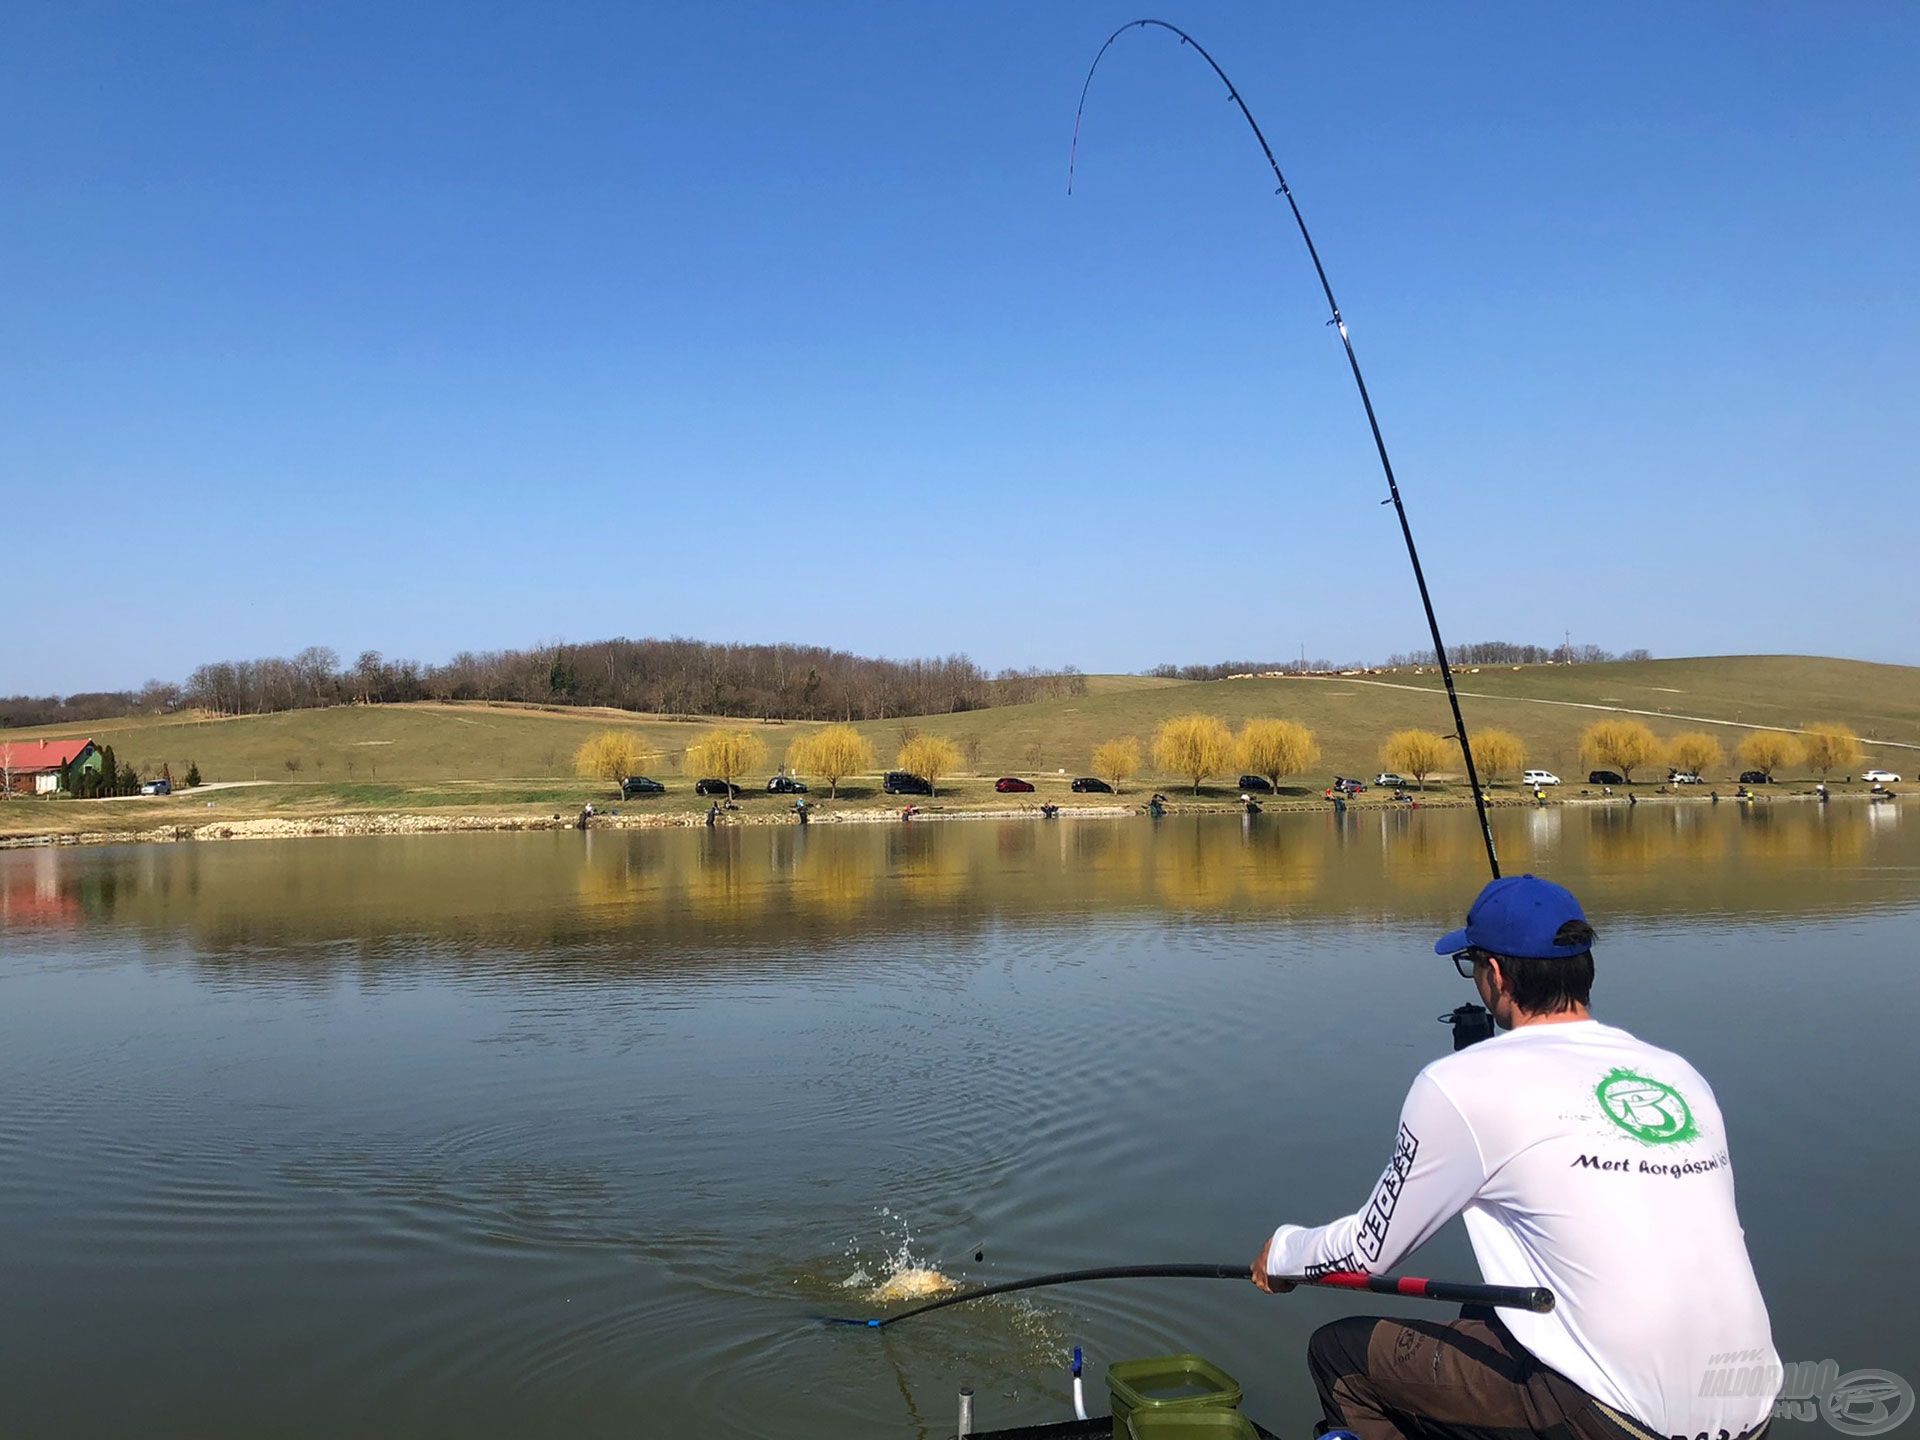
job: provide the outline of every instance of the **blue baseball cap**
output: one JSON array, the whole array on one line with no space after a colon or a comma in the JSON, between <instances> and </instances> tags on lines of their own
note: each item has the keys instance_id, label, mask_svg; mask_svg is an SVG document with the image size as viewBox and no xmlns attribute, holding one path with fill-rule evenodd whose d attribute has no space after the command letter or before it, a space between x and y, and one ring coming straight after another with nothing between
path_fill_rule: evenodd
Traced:
<instances>
[{"instance_id":1,"label":"blue baseball cap","mask_svg":"<svg viewBox=\"0 0 1920 1440\"><path fill-rule=\"evenodd\" d=\"M1553 959L1571 958L1587 953L1592 944L1556 945L1553 938L1565 923L1586 920L1580 905L1569 889L1528 874L1493 880L1483 888L1469 910L1465 927L1442 936L1434 945L1436 954L1450 955L1472 947L1509 957Z\"/></svg>"}]
</instances>

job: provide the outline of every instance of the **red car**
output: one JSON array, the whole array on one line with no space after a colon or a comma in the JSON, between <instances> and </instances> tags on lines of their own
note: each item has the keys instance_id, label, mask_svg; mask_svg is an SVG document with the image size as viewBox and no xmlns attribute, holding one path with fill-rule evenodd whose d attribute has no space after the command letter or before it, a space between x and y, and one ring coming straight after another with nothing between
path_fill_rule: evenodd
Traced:
<instances>
[{"instance_id":1,"label":"red car","mask_svg":"<svg viewBox=\"0 0 1920 1440\"><path fill-rule=\"evenodd\" d=\"M1014 777L1002 777L996 781L996 791L1000 793L1032 793L1035 788L1030 782Z\"/></svg>"}]
</instances>

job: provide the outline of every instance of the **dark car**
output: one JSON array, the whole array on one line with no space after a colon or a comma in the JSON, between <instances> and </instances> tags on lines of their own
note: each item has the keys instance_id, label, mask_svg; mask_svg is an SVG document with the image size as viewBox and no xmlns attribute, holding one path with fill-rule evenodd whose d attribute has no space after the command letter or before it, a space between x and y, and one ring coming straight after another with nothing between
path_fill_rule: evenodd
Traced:
<instances>
[{"instance_id":1,"label":"dark car","mask_svg":"<svg viewBox=\"0 0 1920 1440\"><path fill-rule=\"evenodd\" d=\"M1594 785L1621 785L1626 783L1622 774L1609 770L1595 770L1590 772L1588 783Z\"/></svg>"},{"instance_id":2,"label":"dark car","mask_svg":"<svg viewBox=\"0 0 1920 1440\"><path fill-rule=\"evenodd\" d=\"M996 781L995 788L998 793L1032 793L1036 789L1032 783L1015 777L1002 777Z\"/></svg>"},{"instance_id":3,"label":"dark car","mask_svg":"<svg viewBox=\"0 0 1920 1440\"><path fill-rule=\"evenodd\" d=\"M767 783L767 792L779 794L802 794L809 793L809 787L803 782L790 776L773 776Z\"/></svg>"},{"instance_id":4,"label":"dark car","mask_svg":"<svg viewBox=\"0 0 1920 1440\"><path fill-rule=\"evenodd\" d=\"M1271 793L1273 788L1270 782L1265 778L1257 775L1243 774L1238 778L1238 788L1244 792Z\"/></svg>"},{"instance_id":5,"label":"dark car","mask_svg":"<svg viewBox=\"0 0 1920 1440\"><path fill-rule=\"evenodd\" d=\"M1112 787L1102 780L1090 777L1075 778L1071 783L1071 790L1076 793L1113 793Z\"/></svg>"},{"instance_id":6,"label":"dark car","mask_svg":"<svg viewBox=\"0 0 1920 1440\"><path fill-rule=\"evenodd\" d=\"M1769 775L1763 771L1749 770L1741 773L1739 777L1739 783L1747 785L1771 783Z\"/></svg>"},{"instance_id":7,"label":"dark car","mask_svg":"<svg viewBox=\"0 0 1920 1440\"><path fill-rule=\"evenodd\" d=\"M695 783L695 794L703 797L730 797L733 792L725 779L713 778L702 778Z\"/></svg>"},{"instance_id":8,"label":"dark car","mask_svg":"<svg viewBox=\"0 0 1920 1440\"><path fill-rule=\"evenodd\" d=\"M883 783L885 793L893 795L932 795L932 786L928 780L912 773L900 771L886 772Z\"/></svg>"},{"instance_id":9,"label":"dark car","mask_svg":"<svg viewBox=\"0 0 1920 1440\"><path fill-rule=\"evenodd\" d=\"M623 799L633 799L641 796L665 794L665 786L659 782L645 776L628 776L621 783L621 794Z\"/></svg>"},{"instance_id":10,"label":"dark car","mask_svg":"<svg viewBox=\"0 0 1920 1440\"><path fill-rule=\"evenodd\" d=\"M1368 788L1366 784L1360 780L1336 776L1331 789L1349 795L1356 795L1363 792Z\"/></svg>"}]
</instances>

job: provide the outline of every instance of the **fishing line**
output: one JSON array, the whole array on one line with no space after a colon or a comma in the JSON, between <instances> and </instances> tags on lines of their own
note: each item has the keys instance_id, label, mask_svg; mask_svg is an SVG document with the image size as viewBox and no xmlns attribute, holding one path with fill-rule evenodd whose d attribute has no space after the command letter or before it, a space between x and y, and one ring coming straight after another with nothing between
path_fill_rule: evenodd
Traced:
<instances>
[{"instance_id":1,"label":"fishing line","mask_svg":"<svg viewBox=\"0 0 1920 1440\"><path fill-rule=\"evenodd\" d=\"M1130 29L1153 27L1170 32L1200 55L1227 88L1228 98L1234 102L1249 125L1276 180L1278 194L1285 198L1307 249L1332 317L1328 323L1338 331L1367 419L1388 488L1388 501L1395 509L1418 588L1456 729L1455 737L1460 743L1489 866L1495 879L1500 877L1499 861L1452 672L1412 532L1385 443L1348 329L1334 295L1325 269L1296 200L1268 142L1239 91L1210 53L1182 29L1162 20L1148 18L1128 22L1107 38L1090 66L1076 112L1069 163L1068 192L1071 196L1077 165L1077 149L1088 93L1101 60L1119 37Z\"/></svg>"}]
</instances>

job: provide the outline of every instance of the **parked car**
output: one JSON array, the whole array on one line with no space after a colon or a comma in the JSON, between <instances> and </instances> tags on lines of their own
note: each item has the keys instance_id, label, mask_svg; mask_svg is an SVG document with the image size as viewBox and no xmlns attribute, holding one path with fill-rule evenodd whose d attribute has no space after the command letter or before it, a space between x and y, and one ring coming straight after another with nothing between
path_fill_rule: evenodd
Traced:
<instances>
[{"instance_id":1,"label":"parked car","mask_svg":"<svg viewBox=\"0 0 1920 1440\"><path fill-rule=\"evenodd\" d=\"M1071 790L1076 793L1113 793L1112 787L1107 783L1099 779L1090 777L1075 778L1071 783Z\"/></svg>"},{"instance_id":2,"label":"parked car","mask_svg":"<svg viewBox=\"0 0 1920 1440\"><path fill-rule=\"evenodd\" d=\"M1559 777L1549 770L1531 769L1523 772L1522 783L1528 787L1543 786L1558 786L1562 783ZM1614 782L1598 782L1602 783L1616 783Z\"/></svg>"},{"instance_id":3,"label":"parked car","mask_svg":"<svg viewBox=\"0 0 1920 1440\"><path fill-rule=\"evenodd\" d=\"M1697 785L1703 783L1702 778L1695 772L1689 771L1673 770L1668 773L1667 783L1673 785Z\"/></svg>"},{"instance_id":4,"label":"parked car","mask_svg":"<svg viewBox=\"0 0 1920 1440\"><path fill-rule=\"evenodd\" d=\"M1408 783L1402 776L1393 772L1381 772L1376 777L1374 784L1378 787L1399 789L1407 787Z\"/></svg>"},{"instance_id":5,"label":"parked car","mask_svg":"<svg viewBox=\"0 0 1920 1440\"><path fill-rule=\"evenodd\" d=\"M996 781L995 788L998 793L1032 793L1036 789L1032 783L1016 777L1002 777Z\"/></svg>"},{"instance_id":6,"label":"parked car","mask_svg":"<svg viewBox=\"0 0 1920 1440\"><path fill-rule=\"evenodd\" d=\"M1624 777L1617 772L1609 770L1594 770L1589 773L1588 784L1605 786L1626 784Z\"/></svg>"},{"instance_id":7,"label":"parked car","mask_svg":"<svg viewBox=\"0 0 1920 1440\"><path fill-rule=\"evenodd\" d=\"M1356 795L1363 792L1368 788L1364 782L1354 779L1336 776L1331 789L1349 795Z\"/></svg>"},{"instance_id":8,"label":"parked car","mask_svg":"<svg viewBox=\"0 0 1920 1440\"><path fill-rule=\"evenodd\" d=\"M1739 783L1745 785L1763 784L1771 783L1770 776L1765 772L1757 770L1748 770L1741 773L1739 777Z\"/></svg>"},{"instance_id":9,"label":"parked car","mask_svg":"<svg viewBox=\"0 0 1920 1440\"><path fill-rule=\"evenodd\" d=\"M932 786L928 780L912 773L900 771L886 773L883 783L884 792L893 795L932 795Z\"/></svg>"},{"instance_id":10,"label":"parked car","mask_svg":"<svg viewBox=\"0 0 1920 1440\"><path fill-rule=\"evenodd\" d=\"M1896 783L1901 782L1902 778L1900 774L1887 770L1877 768L1864 771L1861 776L1862 781L1870 783Z\"/></svg>"},{"instance_id":11,"label":"parked car","mask_svg":"<svg viewBox=\"0 0 1920 1440\"><path fill-rule=\"evenodd\" d=\"M766 786L768 793L783 794L802 794L809 793L809 787L803 782L793 777L782 775L777 775L770 778Z\"/></svg>"},{"instance_id":12,"label":"parked car","mask_svg":"<svg viewBox=\"0 0 1920 1440\"><path fill-rule=\"evenodd\" d=\"M1273 788L1269 781L1265 777L1247 774L1242 774L1238 780L1238 788L1244 792L1271 793Z\"/></svg>"},{"instance_id":13,"label":"parked car","mask_svg":"<svg viewBox=\"0 0 1920 1440\"><path fill-rule=\"evenodd\" d=\"M140 787L140 794L161 796L170 795L172 791L171 781L165 778L143 782Z\"/></svg>"},{"instance_id":14,"label":"parked car","mask_svg":"<svg viewBox=\"0 0 1920 1440\"><path fill-rule=\"evenodd\" d=\"M648 777L640 776L629 776L622 780L621 793L623 799L633 799L641 796L665 794L665 788L663 784Z\"/></svg>"},{"instance_id":15,"label":"parked car","mask_svg":"<svg viewBox=\"0 0 1920 1440\"><path fill-rule=\"evenodd\" d=\"M727 782L718 778L703 778L696 781L695 794L703 797L730 797L732 792Z\"/></svg>"}]
</instances>

